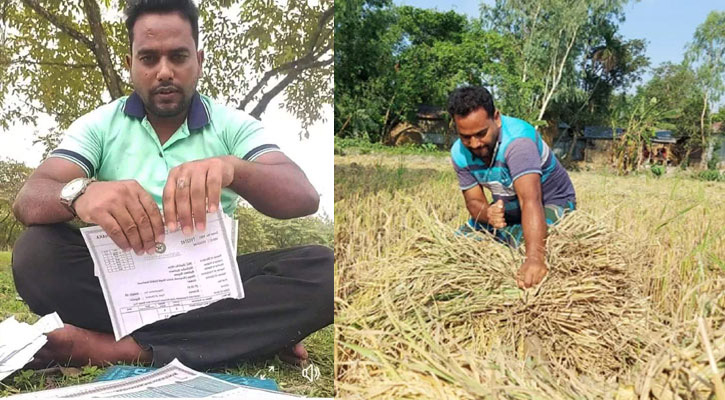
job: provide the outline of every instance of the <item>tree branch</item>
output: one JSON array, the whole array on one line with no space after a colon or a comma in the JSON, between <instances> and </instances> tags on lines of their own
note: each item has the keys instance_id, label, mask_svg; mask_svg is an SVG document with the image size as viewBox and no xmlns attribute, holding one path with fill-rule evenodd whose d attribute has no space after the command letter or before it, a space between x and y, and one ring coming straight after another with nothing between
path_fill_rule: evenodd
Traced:
<instances>
[{"instance_id":1,"label":"tree branch","mask_svg":"<svg viewBox=\"0 0 725 400\"><path fill-rule=\"evenodd\" d=\"M30 65L53 66L81 69L82 68L96 68L99 66L96 64L83 64L69 63L46 61L41 61L19 60L12 60L8 62L0 62L0 65L11 65L15 64Z\"/></svg>"},{"instance_id":2,"label":"tree branch","mask_svg":"<svg viewBox=\"0 0 725 400\"><path fill-rule=\"evenodd\" d=\"M265 73L258 83L252 88L238 105L237 109L243 110L262 88L264 88L273 77L287 71L300 71L289 73L297 77L302 70L310 67L315 63L313 61L324 54L331 49L331 43L316 52L319 39L325 27L334 14L334 7L330 7L320 15L317 26L310 39L307 53L298 59L283 64ZM287 80L286 77L283 82Z\"/></svg>"},{"instance_id":3,"label":"tree branch","mask_svg":"<svg viewBox=\"0 0 725 400\"><path fill-rule=\"evenodd\" d=\"M275 76L287 71L296 70L302 70L308 68L312 64L314 60L321 56L331 49L331 44L329 44L321 49L316 56L314 53L309 53L299 59L283 64L267 72L254 87L247 94L238 107L238 109L244 109L249 102L253 99L257 92L267 85L268 81Z\"/></svg>"},{"instance_id":4,"label":"tree branch","mask_svg":"<svg viewBox=\"0 0 725 400\"><path fill-rule=\"evenodd\" d=\"M307 68L296 70L287 75L285 78L272 88L269 92L265 93L250 114L255 118L260 119L262 113L264 113L269 102L291 83L303 72L308 69L315 68L320 68L332 64L333 58L325 60L311 63Z\"/></svg>"},{"instance_id":5,"label":"tree branch","mask_svg":"<svg viewBox=\"0 0 725 400\"><path fill-rule=\"evenodd\" d=\"M103 77L112 99L118 98L124 95L121 80L113 65L109 50L105 32L103 28L100 12L100 8L95 0L84 0L84 9L93 37L93 45L92 50L95 56Z\"/></svg>"},{"instance_id":6,"label":"tree branch","mask_svg":"<svg viewBox=\"0 0 725 400\"><path fill-rule=\"evenodd\" d=\"M77 30L73 27L64 22L41 6L38 0L21 0L25 5L29 7L60 30L80 42L93 51L94 46L93 41Z\"/></svg>"}]
</instances>

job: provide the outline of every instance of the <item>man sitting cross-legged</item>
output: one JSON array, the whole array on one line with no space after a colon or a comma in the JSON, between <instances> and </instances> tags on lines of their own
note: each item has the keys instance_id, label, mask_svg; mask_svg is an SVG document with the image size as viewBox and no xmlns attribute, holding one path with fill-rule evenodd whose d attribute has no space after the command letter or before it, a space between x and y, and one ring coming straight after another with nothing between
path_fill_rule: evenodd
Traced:
<instances>
[{"instance_id":1,"label":"man sitting cross-legged","mask_svg":"<svg viewBox=\"0 0 725 400\"><path fill-rule=\"evenodd\" d=\"M162 365L176 358L193 369L221 366L249 358L281 352L286 358L306 359L307 353L300 343L301 339L333 322L333 254L327 247L311 246L241 255L237 258L246 298L227 299L142 327L116 343L99 281L94 275L94 265L79 230L66 223L77 215L83 222L101 225L119 247L141 254L154 252L156 242L163 242L165 229L190 235L206 229L205 213L220 209L232 215L240 195L263 214L278 218L293 218L316 212L320 198L299 167L278 150L257 120L238 110L219 105L196 91L204 54L198 48L198 11L191 0L128 0L126 14L131 53L126 58L135 92L86 114L72 124L58 148L33 173L19 193L13 206L15 216L28 228L14 245L12 265L17 290L33 312L42 315L56 311L67 326L48 334L48 343L36 356L36 366L55 362L74 365L138 362Z\"/></svg>"}]
</instances>

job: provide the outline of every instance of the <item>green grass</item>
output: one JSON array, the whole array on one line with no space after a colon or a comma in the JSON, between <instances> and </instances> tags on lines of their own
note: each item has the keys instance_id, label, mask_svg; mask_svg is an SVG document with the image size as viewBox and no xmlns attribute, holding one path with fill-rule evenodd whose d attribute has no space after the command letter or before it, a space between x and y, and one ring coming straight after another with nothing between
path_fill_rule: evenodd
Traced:
<instances>
[{"instance_id":1,"label":"green grass","mask_svg":"<svg viewBox=\"0 0 725 400\"><path fill-rule=\"evenodd\" d=\"M440 149L434 144L430 143L420 144L408 144L400 146L388 146L381 143L372 143L367 140L358 138L343 138L335 137L335 154L343 156L345 155L376 154L399 155L428 155L436 157L449 157L450 151Z\"/></svg>"},{"instance_id":2,"label":"green grass","mask_svg":"<svg viewBox=\"0 0 725 400\"><path fill-rule=\"evenodd\" d=\"M311 383L303 376L301 368L292 366L279 360L278 358L252 361L239 364L237 368L217 369L209 371L276 380L281 390L286 392L313 397L333 397L333 327L329 326L307 338L304 343L310 355L310 360L320 369L320 378ZM0 382L0 397L25 392L49 389L86 383L90 382L105 371L105 368L91 367L70 368L44 373L28 370L19 371ZM19 298L14 286L10 265L11 261L11 252L0 252L0 321L13 316L19 321L31 323L38 319Z\"/></svg>"}]
</instances>

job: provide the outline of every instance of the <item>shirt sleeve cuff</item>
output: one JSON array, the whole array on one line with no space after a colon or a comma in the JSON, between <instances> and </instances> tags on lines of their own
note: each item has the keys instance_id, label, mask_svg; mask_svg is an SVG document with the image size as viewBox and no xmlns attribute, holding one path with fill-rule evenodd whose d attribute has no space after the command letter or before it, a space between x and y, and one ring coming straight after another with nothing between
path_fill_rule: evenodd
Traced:
<instances>
[{"instance_id":1,"label":"shirt sleeve cuff","mask_svg":"<svg viewBox=\"0 0 725 400\"><path fill-rule=\"evenodd\" d=\"M253 161L260 156L267 153L276 151L281 152L280 148L276 145L272 144L265 144L257 147L249 151L245 155L242 159L246 161Z\"/></svg>"}]
</instances>

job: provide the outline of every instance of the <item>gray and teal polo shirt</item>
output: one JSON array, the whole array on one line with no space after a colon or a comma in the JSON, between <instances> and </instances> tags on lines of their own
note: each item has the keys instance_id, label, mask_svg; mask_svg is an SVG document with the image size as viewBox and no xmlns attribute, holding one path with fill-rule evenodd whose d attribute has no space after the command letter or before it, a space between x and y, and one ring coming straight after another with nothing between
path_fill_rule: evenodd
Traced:
<instances>
[{"instance_id":1,"label":"gray and teal polo shirt","mask_svg":"<svg viewBox=\"0 0 725 400\"><path fill-rule=\"evenodd\" d=\"M63 158L80 166L88 177L94 177L101 181L112 181L134 179L151 195L161 209L163 191L170 169L185 162L219 156L232 155L251 162L266 152L279 151L279 147L266 135L260 122L244 112L233 108L213 103L211 99L196 93L191 102L186 120L172 136L162 146L154 129L147 119L142 99L134 92L129 96L117 99L92 111L76 120L68 129L59 146L48 156ZM225 213L230 214L234 212L239 196L226 187L222 192L221 201Z\"/></svg>"},{"instance_id":2,"label":"gray and teal polo shirt","mask_svg":"<svg viewBox=\"0 0 725 400\"><path fill-rule=\"evenodd\" d=\"M488 188L491 192L494 201L503 200L505 205L505 217L508 223L519 222L521 218L520 206L513 184L516 179L527 174L540 174L541 180L543 205L556 205L564 207L570 202L575 203L575 192L571 181L566 171L532 125L522 120L501 115L502 125L492 165L486 165L483 160L476 156L465 147L459 138L453 145L451 149L452 162L458 178L461 190L465 191L478 185Z\"/></svg>"}]
</instances>

